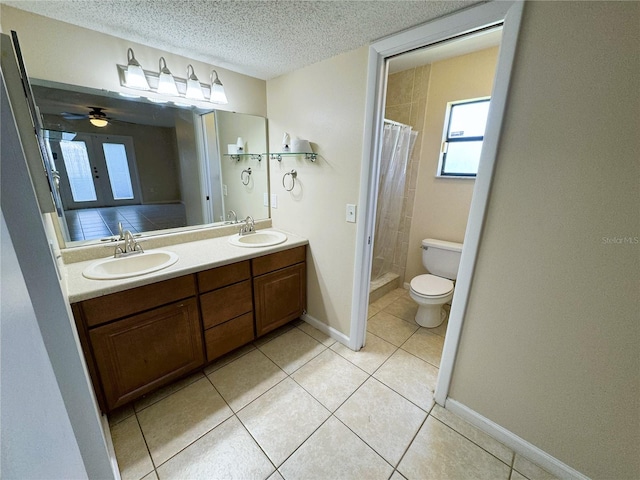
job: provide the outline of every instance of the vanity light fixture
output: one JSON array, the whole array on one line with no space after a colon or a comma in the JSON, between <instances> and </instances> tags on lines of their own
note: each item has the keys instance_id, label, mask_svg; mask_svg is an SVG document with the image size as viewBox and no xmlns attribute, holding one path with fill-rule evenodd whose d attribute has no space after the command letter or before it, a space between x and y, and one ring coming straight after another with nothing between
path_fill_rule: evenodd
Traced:
<instances>
[{"instance_id":1,"label":"vanity light fixture","mask_svg":"<svg viewBox=\"0 0 640 480\"><path fill-rule=\"evenodd\" d=\"M204 100L204 95L199 81L194 71L193 67L190 63L187 68L187 73L186 90L185 97L196 100Z\"/></svg>"},{"instance_id":2,"label":"vanity light fixture","mask_svg":"<svg viewBox=\"0 0 640 480\"><path fill-rule=\"evenodd\" d=\"M144 71L139 63L135 58L132 48L129 48L127 52L128 63L126 73L126 84L132 88L144 90L150 90Z\"/></svg>"},{"instance_id":3,"label":"vanity light fixture","mask_svg":"<svg viewBox=\"0 0 640 480\"><path fill-rule=\"evenodd\" d=\"M160 94L164 94L174 96L179 96L179 93L176 84L175 80L169 69L167 68L166 61L164 57L160 57L159 62L159 77L157 91Z\"/></svg>"},{"instance_id":4,"label":"vanity light fixture","mask_svg":"<svg viewBox=\"0 0 640 480\"><path fill-rule=\"evenodd\" d=\"M227 104L228 102L224 89L223 85L219 79L216 70L212 70L211 75L210 73L211 85L210 102L218 104ZM215 79L213 78L215 73Z\"/></svg>"},{"instance_id":5,"label":"vanity light fixture","mask_svg":"<svg viewBox=\"0 0 640 480\"><path fill-rule=\"evenodd\" d=\"M128 48L127 54L128 60L128 65L117 65L118 74L121 86L129 89L150 91L154 94L146 98L156 103L172 101L177 105L187 107L196 107L202 109L210 108L204 102L219 104L227 104L228 100L223 86L215 70L211 71L210 79L211 83L201 83L195 73L193 65L189 64L187 70L187 78L175 77L168 68L164 57L160 57L158 72L143 70L139 63L135 58L132 48ZM121 92L121 96L129 96L126 92ZM183 99L183 102L176 102L176 99Z\"/></svg>"}]
</instances>

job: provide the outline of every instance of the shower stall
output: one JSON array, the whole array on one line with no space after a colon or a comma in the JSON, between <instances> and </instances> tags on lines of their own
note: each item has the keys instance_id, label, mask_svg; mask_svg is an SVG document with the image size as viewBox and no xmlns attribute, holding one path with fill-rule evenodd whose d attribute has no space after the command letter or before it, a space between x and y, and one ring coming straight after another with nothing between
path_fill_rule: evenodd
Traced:
<instances>
[{"instance_id":1,"label":"shower stall","mask_svg":"<svg viewBox=\"0 0 640 480\"><path fill-rule=\"evenodd\" d=\"M403 259L406 259L406 252L402 253L403 243L407 241L409 228L408 219L412 216L408 209L412 209L412 205L408 205L407 198L408 185L406 181L407 175L407 169L418 133L412 130L411 126L384 119L383 141L381 155L373 254L372 271L370 289L371 294L380 289L384 290L383 295L387 291L402 285L405 267Z\"/></svg>"}]
</instances>

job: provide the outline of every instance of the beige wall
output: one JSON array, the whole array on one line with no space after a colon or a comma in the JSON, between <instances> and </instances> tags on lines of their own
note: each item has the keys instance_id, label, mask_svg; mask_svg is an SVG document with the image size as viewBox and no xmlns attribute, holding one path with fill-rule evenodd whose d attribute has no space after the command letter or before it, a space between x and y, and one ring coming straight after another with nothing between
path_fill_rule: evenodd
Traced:
<instances>
[{"instance_id":1,"label":"beige wall","mask_svg":"<svg viewBox=\"0 0 640 480\"><path fill-rule=\"evenodd\" d=\"M314 164L302 157L284 157L281 163L271 159L271 191L278 196L278 208L272 210L273 226L294 232L309 238L308 277L308 311L311 316L349 336L350 327L355 249L356 223L345 223L346 204L358 202L360 170L362 155L368 48L363 47L268 81L267 90L270 144L272 151L280 146L284 132L309 140L319 157ZM286 193L282 185L283 174L295 168L298 173L295 190Z\"/></svg>"},{"instance_id":2,"label":"beige wall","mask_svg":"<svg viewBox=\"0 0 640 480\"><path fill-rule=\"evenodd\" d=\"M206 83L213 66L208 64L104 34L2 5L0 5L0 23L3 32L8 33L12 30L17 31L28 74L34 78L118 92L126 90L119 83L116 64L127 64L127 48L133 48L136 58L146 70L157 71L159 56L164 56L169 67L175 76L185 78L188 64L192 64L200 80ZM224 85L229 101L229 105L219 106L215 109L266 116L266 82L215 66L220 78Z\"/></svg>"},{"instance_id":3,"label":"beige wall","mask_svg":"<svg viewBox=\"0 0 640 480\"><path fill-rule=\"evenodd\" d=\"M490 96L493 84L498 51L498 46L480 51L431 64L423 126L418 128L422 137L420 156L410 232L408 238L406 272L405 282L409 282L413 277L426 272L422 262L420 245L423 238L433 238L463 243L475 179L436 178L447 103L453 101Z\"/></svg>"},{"instance_id":4,"label":"beige wall","mask_svg":"<svg viewBox=\"0 0 640 480\"><path fill-rule=\"evenodd\" d=\"M633 2L531 2L526 4L487 218L450 393L452 397L590 477L606 479L640 478L640 391L639 318L640 226L640 99L639 42L640 4ZM631 243L613 243L615 238L631 237Z\"/></svg>"}]
</instances>

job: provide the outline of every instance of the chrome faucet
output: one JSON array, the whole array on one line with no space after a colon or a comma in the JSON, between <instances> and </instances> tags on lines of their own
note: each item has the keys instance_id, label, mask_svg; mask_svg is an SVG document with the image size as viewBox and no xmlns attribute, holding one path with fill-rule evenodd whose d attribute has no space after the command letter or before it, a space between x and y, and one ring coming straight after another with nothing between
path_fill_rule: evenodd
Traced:
<instances>
[{"instance_id":1,"label":"chrome faucet","mask_svg":"<svg viewBox=\"0 0 640 480\"><path fill-rule=\"evenodd\" d=\"M254 220L251 216L247 216L245 220L244 219L245 224L239 229L239 235L242 236L246 234L255 233L255 225Z\"/></svg>"},{"instance_id":2,"label":"chrome faucet","mask_svg":"<svg viewBox=\"0 0 640 480\"><path fill-rule=\"evenodd\" d=\"M229 210L228 215L227 213L228 222L226 223L230 223L234 224L238 223L238 220L236 212L233 210ZM233 221L231 221L231 216L233 216Z\"/></svg>"},{"instance_id":3,"label":"chrome faucet","mask_svg":"<svg viewBox=\"0 0 640 480\"><path fill-rule=\"evenodd\" d=\"M130 255L136 253L144 253L142 246L135 240L132 234L129 230L121 231L121 237L124 242L123 245L117 245L115 250L114 257L116 258Z\"/></svg>"}]
</instances>

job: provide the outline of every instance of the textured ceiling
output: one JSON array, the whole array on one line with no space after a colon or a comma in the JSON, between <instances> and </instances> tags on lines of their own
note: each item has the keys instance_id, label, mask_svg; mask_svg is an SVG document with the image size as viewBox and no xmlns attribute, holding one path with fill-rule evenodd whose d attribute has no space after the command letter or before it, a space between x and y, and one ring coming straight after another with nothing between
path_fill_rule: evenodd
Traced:
<instances>
[{"instance_id":1,"label":"textured ceiling","mask_svg":"<svg viewBox=\"0 0 640 480\"><path fill-rule=\"evenodd\" d=\"M269 79L336 55L368 44L375 40L471 5L478 1L412 1L408 0L358 1L335 1L277 0L248 1L176 0L20 0L0 2L13 7L84 27L262 79Z\"/></svg>"}]
</instances>

